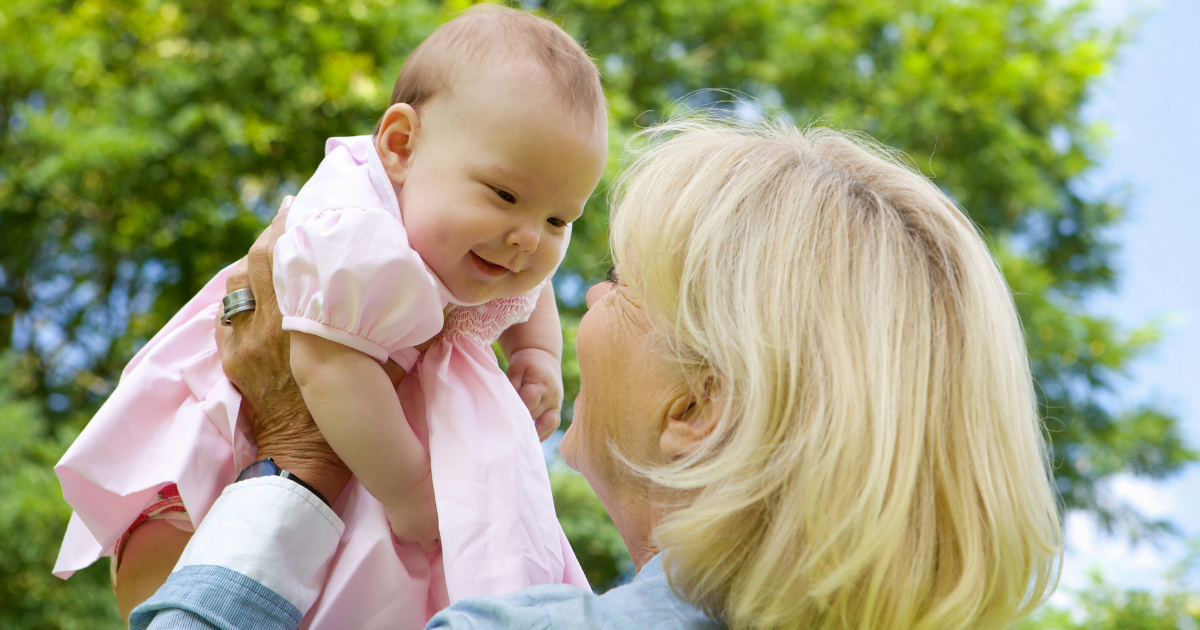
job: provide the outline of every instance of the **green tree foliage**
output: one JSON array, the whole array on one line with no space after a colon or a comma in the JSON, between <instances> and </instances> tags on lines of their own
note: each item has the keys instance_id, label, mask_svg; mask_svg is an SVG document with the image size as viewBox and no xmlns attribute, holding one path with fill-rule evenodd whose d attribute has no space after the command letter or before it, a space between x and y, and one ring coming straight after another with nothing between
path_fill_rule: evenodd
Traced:
<instances>
[{"instance_id":1,"label":"green tree foliage","mask_svg":"<svg viewBox=\"0 0 1200 630\"><path fill-rule=\"evenodd\" d=\"M1044 607L1013 630L1194 630L1200 622L1200 584L1196 580L1200 564L1200 547L1193 543L1191 552L1165 575L1166 588L1156 592L1140 589L1120 589L1104 581L1099 573L1093 573L1087 587L1073 594L1076 604L1073 611L1050 606Z\"/></svg>"},{"instance_id":2,"label":"green tree foliage","mask_svg":"<svg viewBox=\"0 0 1200 630\"><path fill-rule=\"evenodd\" d=\"M68 430L52 434L40 406L31 400L15 399L12 375L13 362L5 352L0 358L0 479L4 480L0 485L0 630L97 629L124 627L119 616L108 573L108 563L102 562L78 573L68 584L50 573L71 510L63 503L52 467L76 435Z\"/></svg>"},{"instance_id":3,"label":"green tree foliage","mask_svg":"<svg viewBox=\"0 0 1200 630\"><path fill-rule=\"evenodd\" d=\"M1160 594L1143 590L1121 591L1096 579L1091 588L1080 595L1080 602L1084 609L1083 614L1073 614L1068 610L1053 608L1044 608L1014 630L1191 630L1200 619L1200 604L1196 595L1183 593Z\"/></svg>"},{"instance_id":4,"label":"green tree foliage","mask_svg":"<svg viewBox=\"0 0 1200 630\"><path fill-rule=\"evenodd\" d=\"M209 276L240 257L284 193L294 192L320 161L325 137L371 132L407 51L468 0L8 0L0 6L0 349L14 353L10 369L22 400L35 401L53 434L80 426L110 391L124 363ZM1123 210L1115 198L1081 194L1079 181L1097 162L1103 130L1081 118L1081 104L1123 40L1124 32L1094 27L1086 2L1065 7L1043 0L529 0L524 5L554 17L589 47L602 69L611 107L610 183L624 141L637 129L687 107L712 106L740 116L774 115L865 131L912 156L913 163L958 201L985 231L1012 286L1024 322L1064 504L1097 514L1107 525L1135 534L1159 527L1104 493L1104 481L1119 473L1153 477L1169 475L1197 456L1183 444L1172 415L1121 398L1121 378L1133 361L1157 340L1153 326L1128 332L1086 310L1087 297L1114 286L1114 230ZM607 256L604 188L578 224L558 285L569 342L582 310L582 289L601 274ZM732 89L753 99L752 104L713 103L726 97L703 88ZM569 402L578 388L578 369L569 350L565 367ZM53 540L37 552L53 556Z\"/></svg>"},{"instance_id":5,"label":"green tree foliage","mask_svg":"<svg viewBox=\"0 0 1200 630\"><path fill-rule=\"evenodd\" d=\"M601 591L619 583L633 574L633 566L624 542L613 526L610 518L591 487L581 475L560 465L551 469L551 482L557 509L564 531L585 571L590 584Z\"/></svg>"}]
</instances>

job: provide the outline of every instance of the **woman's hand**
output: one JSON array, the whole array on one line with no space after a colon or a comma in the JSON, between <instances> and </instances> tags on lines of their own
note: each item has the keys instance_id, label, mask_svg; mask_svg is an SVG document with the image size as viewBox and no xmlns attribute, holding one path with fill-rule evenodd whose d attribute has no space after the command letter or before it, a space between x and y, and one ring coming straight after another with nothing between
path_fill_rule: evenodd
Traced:
<instances>
[{"instance_id":1,"label":"woman's hand","mask_svg":"<svg viewBox=\"0 0 1200 630\"><path fill-rule=\"evenodd\" d=\"M227 292L250 287L257 301L255 310L234 314L231 326L217 325L216 339L226 375L243 394L243 410L250 420L257 440L259 459L272 457L281 468L292 472L311 485L333 503L350 478L350 471L329 446L310 415L291 372L289 338L281 326L282 321L272 283L272 254L275 243L285 230L287 213L293 199L287 196L273 222L259 237L227 281Z\"/></svg>"}]
</instances>

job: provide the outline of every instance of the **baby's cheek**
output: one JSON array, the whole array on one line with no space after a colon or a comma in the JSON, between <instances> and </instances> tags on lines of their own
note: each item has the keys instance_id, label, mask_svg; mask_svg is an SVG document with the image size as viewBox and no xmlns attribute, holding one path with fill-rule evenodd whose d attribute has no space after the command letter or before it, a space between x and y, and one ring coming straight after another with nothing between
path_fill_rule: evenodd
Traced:
<instances>
[{"instance_id":1,"label":"baby's cheek","mask_svg":"<svg viewBox=\"0 0 1200 630\"><path fill-rule=\"evenodd\" d=\"M408 235L410 244L426 263L435 268L451 265L456 258L465 255L465 249L455 237L455 231L446 227L442 222L429 222L409 231Z\"/></svg>"},{"instance_id":2,"label":"baby's cheek","mask_svg":"<svg viewBox=\"0 0 1200 630\"><path fill-rule=\"evenodd\" d=\"M524 293L534 289L553 272L559 260L558 253L545 251L541 246L535 254L534 264L515 277L517 284L514 288L514 294Z\"/></svg>"},{"instance_id":3,"label":"baby's cheek","mask_svg":"<svg viewBox=\"0 0 1200 630\"><path fill-rule=\"evenodd\" d=\"M552 239L544 248L545 252L540 251L543 248L539 248L539 255L544 255L544 259L539 262L545 269L545 274L547 275L552 272L562 259L565 251L565 243L561 236Z\"/></svg>"}]
</instances>

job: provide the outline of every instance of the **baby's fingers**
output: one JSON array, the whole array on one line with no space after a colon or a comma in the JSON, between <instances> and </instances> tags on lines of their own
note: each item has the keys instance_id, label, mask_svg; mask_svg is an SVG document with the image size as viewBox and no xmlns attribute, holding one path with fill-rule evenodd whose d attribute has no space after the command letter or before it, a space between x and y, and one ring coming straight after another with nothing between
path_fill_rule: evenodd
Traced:
<instances>
[{"instance_id":1,"label":"baby's fingers","mask_svg":"<svg viewBox=\"0 0 1200 630\"><path fill-rule=\"evenodd\" d=\"M561 421L559 408L554 408L546 411L536 418L535 425L540 441L544 441L550 437L559 426Z\"/></svg>"},{"instance_id":2,"label":"baby's fingers","mask_svg":"<svg viewBox=\"0 0 1200 630\"><path fill-rule=\"evenodd\" d=\"M512 366L509 369L505 374L516 391L520 392L524 384L524 377L525 373L524 370L518 369Z\"/></svg>"},{"instance_id":3,"label":"baby's fingers","mask_svg":"<svg viewBox=\"0 0 1200 630\"><path fill-rule=\"evenodd\" d=\"M518 393L522 401L530 412L532 418L536 418L541 413L545 411L544 402L546 399L545 392L546 388L542 385L537 383L529 383L522 386L518 389Z\"/></svg>"}]
</instances>

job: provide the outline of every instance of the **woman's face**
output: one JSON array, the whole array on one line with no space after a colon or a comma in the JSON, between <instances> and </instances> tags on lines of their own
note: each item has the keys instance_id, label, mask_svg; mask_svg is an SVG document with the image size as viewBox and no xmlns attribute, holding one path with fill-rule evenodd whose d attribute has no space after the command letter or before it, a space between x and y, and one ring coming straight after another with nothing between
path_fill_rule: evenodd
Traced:
<instances>
[{"instance_id":1,"label":"woman's face","mask_svg":"<svg viewBox=\"0 0 1200 630\"><path fill-rule=\"evenodd\" d=\"M625 285L616 280L595 284L587 293L588 311L580 323L577 336L577 350L581 382L580 392L575 401L573 420L562 441L560 449L565 463L585 476L612 514L613 498L630 489L620 482L622 465L613 456L613 447L635 462L653 464L663 462L660 439L672 407L687 390L679 371L658 357L651 348L649 322L642 308Z\"/></svg>"}]
</instances>

